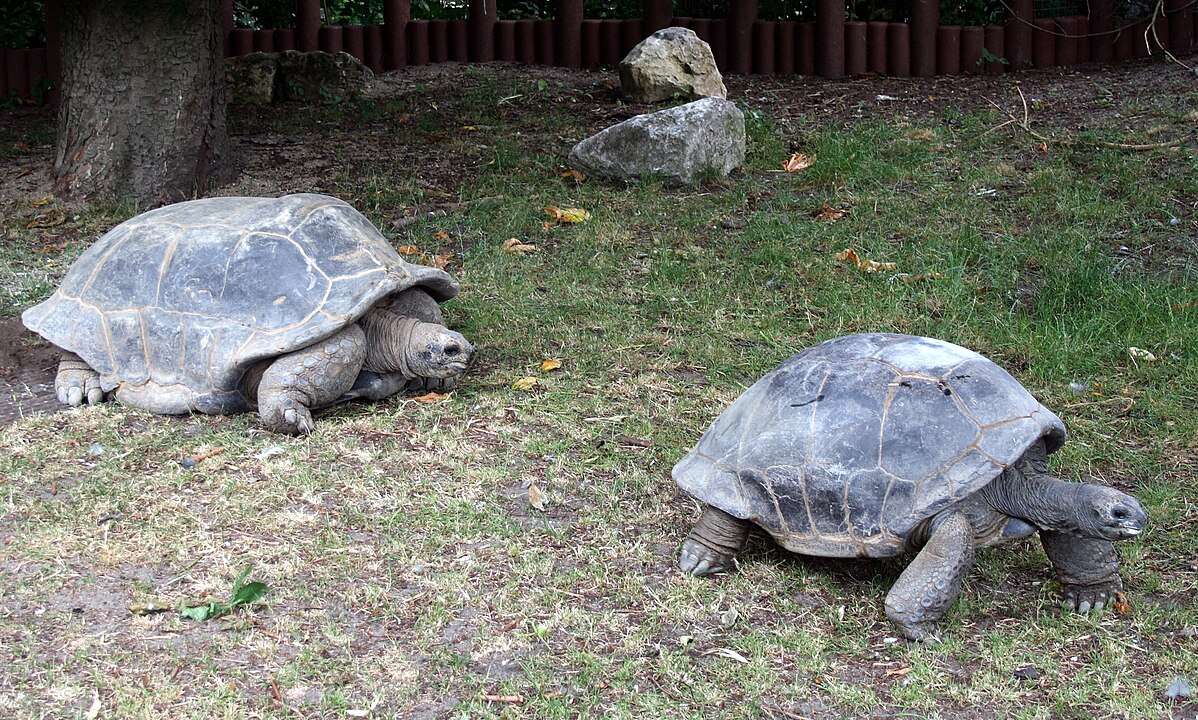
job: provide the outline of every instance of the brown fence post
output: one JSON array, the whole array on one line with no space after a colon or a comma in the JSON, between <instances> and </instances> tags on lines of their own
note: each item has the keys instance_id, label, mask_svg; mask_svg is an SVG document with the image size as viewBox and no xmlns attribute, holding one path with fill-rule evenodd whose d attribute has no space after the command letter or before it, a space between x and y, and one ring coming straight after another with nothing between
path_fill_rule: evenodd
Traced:
<instances>
[{"instance_id":1,"label":"brown fence post","mask_svg":"<svg viewBox=\"0 0 1198 720\"><path fill-rule=\"evenodd\" d=\"M464 63L469 62L469 42L468 37L469 33L468 20L460 19L448 20L447 32L448 50L449 60Z\"/></svg>"},{"instance_id":2,"label":"brown fence post","mask_svg":"<svg viewBox=\"0 0 1198 720\"><path fill-rule=\"evenodd\" d=\"M343 50L366 65L365 50L365 34L363 25L350 25L342 27L342 34Z\"/></svg>"},{"instance_id":3,"label":"brown fence post","mask_svg":"<svg viewBox=\"0 0 1198 720\"><path fill-rule=\"evenodd\" d=\"M47 74L46 65L46 49L44 48L32 48L25 51L27 56L27 84L30 90L31 96L37 89L37 83L46 79Z\"/></svg>"},{"instance_id":4,"label":"brown fence post","mask_svg":"<svg viewBox=\"0 0 1198 720\"><path fill-rule=\"evenodd\" d=\"M556 65L555 40L558 31L555 29L557 24L554 20L544 19L539 19L534 21L535 58L537 63L548 66Z\"/></svg>"},{"instance_id":5,"label":"brown fence post","mask_svg":"<svg viewBox=\"0 0 1198 720\"><path fill-rule=\"evenodd\" d=\"M646 36L670 25L672 12L672 0L643 0L642 8L643 30ZM582 17L580 9L580 18Z\"/></svg>"},{"instance_id":6,"label":"brown fence post","mask_svg":"<svg viewBox=\"0 0 1198 720\"><path fill-rule=\"evenodd\" d=\"M961 28L960 57L961 69L963 73L972 74L981 74L982 70L980 62L984 45L984 28L979 26L967 26Z\"/></svg>"},{"instance_id":7,"label":"brown fence post","mask_svg":"<svg viewBox=\"0 0 1198 720\"><path fill-rule=\"evenodd\" d=\"M497 20L497 2L493 0L469 0L468 32L469 36L469 59L473 62L492 62L495 58L495 38L494 27Z\"/></svg>"},{"instance_id":8,"label":"brown fence post","mask_svg":"<svg viewBox=\"0 0 1198 720\"><path fill-rule=\"evenodd\" d=\"M594 69L600 65L600 33L601 21L594 19L583 19L581 27L582 61L583 68Z\"/></svg>"},{"instance_id":9,"label":"brown fence post","mask_svg":"<svg viewBox=\"0 0 1198 720\"><path fill-rule=\"evenodd\" d=\"M845 13L844 0L816 0L815 9L815 57L816 73L820 76L828 78L839 78L844 76L844 33Z\"/></svg>"},{"instance_id":10,"label":"brown fence post","mask_svg":"<svg viewBox=\"0 0 1198 720\"><path fill-rule=\"evenodd\" d=\"M364 28L363 41L364 45L365 63L376 74L384 71L384 50L383 29L381 25L369 25Z\"/></svg>"},{"instance_id":11,"label":"brown fence post","mask_svg":"<svg viewBox=\"0 0 1198 720\"><path fill-rule=\"evenodd\" d=\"M888 23L884 21L868 21L867 26L867 71L881 75L886 74L887 66L886 60L887 56L887 29Z\"/></svg>"},{"instance_id":12,"label":"brown fence post","mask_svg":"<svg viewBox=\"0 0 1198 720\"><path fill-rule=\"evenodd\" d=\"M275 52L275 31L272 29L259 29L253 30L252 45L252 51L268 53Z\"/></svg>"},{"instance_id":13,"label":"brown fence post","mask_svg":"<svg viewBox=\"0 0 1198 720\"><path fill-rule=\"evenodd\" d=\"M326 26L320 28L318 33L319 41L319 49L328 53L337 53L342 51L344 46L343 39L343 30L341 26Z\"/></svg>"},{"instance_id":14,"label":"brown fence post","mask_svg":"<svg viewBox=\"0 0 1198 720\"><path fill-rule=\"evenodd\" d=\"M497 20L495 26L495 56L498 61L514 61L516 57L515 29L517 21L511 20Z\"/></svg>"},{"instance_id":15,"label":"brown fence post","mask_svg":"<svg viewBox=\"0 0 1198 720\"><path fill-rule=\"evenodd\" d=\"M764 75L773 75L775 71L774 67L776 22L772 21L758 21L753 25L752 42L752 51L753 55L752 72Z\"/></svg>"},{"instance_id":16,"label":"brown fence post","mask_svg":"<svg viewBox=\"0 0 1198 720\"><path fill-rule=\"evenodd\" d=\"M47 0L45 4L45 26L47 65L47 76L51 86L49 98L51 104L57 106L61 96L60 87L62 82L61 49L60 31L61 25L61 7L60 0ZM4 74L4 69L0 67L0 75ZM231 23L231 6L229 16ZM0 92L0 98L4 93Z\"/></svg>"},{"instance_id":17,"label":"brown fence post","mask_svg":"<svg viewBox=\"0 0 1198 720\"><path fill-rule=\"evenodd\" d=\"M427 61L431 64L439 64L449 60L448 36L448 20L444 18L438 18L427 21L429 56Z\"/></svg>"},{"instance_id":18,"label":"brown fence post","mask_svg":"<svg viewBox=\"0 0 1198 720\"><path fill-rule=\"evenodd\" d=\"M717 66L722 68L727 67L729 55L728 44L729 22L721 19L709 20L708 27L708 35L710 39L707 41L711 47Z\"/></svg>"},{"instance_id":19,"label":"brown fence post","mask_svg":"<svg viewBox=\"0 0 1198 720\"><path fill-rule=\"evenodd\" d=\"M254 51L254 37L255 31L248 28L235 28L228 33L226 41L226 57L239 57L250 53Z\"/></svg>"},{"instance_id":20,"label":"brown fence post","mask_svg":"<svg viewBox=\"0 0 1198 720\"><path fill-rule=\"evenodd\" d=\"M1048 18L1041 18L1034 21L1035 30L1033 35L1032 52L1033 65L1037 68L1049 67L1054 64L1056 51L1055 20Z\"/></svg>"},{"instance_id":21,"label":"brown fence post","mask_svg":"<svg viewBox=\"0 0 1198 720\"><path fill-rule=\"evenodd\" d=\"M936 70L936 35L939 22L939 0L910 0L911 71L914 76L925 77L934 75Z\"/></svg>"},{"instance_id":22,"label":"brown fence post","mask_svg":"<svg viewBox=\"0 0 1198 720\"><path fill-rule=\"evenodd\" d=\"M1078 43L1076 26L1071 17L1056 18L1056 28L1059 35L1056 39L1055 65L1068 67L1078 64Z\"/></svg>"},{"instance_id":23,"label":"brown fence post","mask_svg":"<svg viewBox=\"0 0 1198 720\"><path fill-rule=\"evenodd\" d=\"M985 72L992 75L1005 73L1007 67L1001 60L1005 59L1005 27L1001 25L992 25L984 27L984 49L997 59L986 61L985 66Z\"/></svg>"},{"instance_id":24,"label":"brown fence post","mask_svg":"<svg viewBox=\"0 0 1198 720\"><path fill-rule=\"evenodd\" d=\"M534 27L535 20L525 19L516 21L515 28L515 56L516 62L532 65L536 63L536 51Z\"/></svg>"},{"instance_id":25,"label":"brown fence post","mask_svg":"<svg viewBox=\"0 0 1198 720\"><path fill-rule=\"evenodd\" d=\"M782 21L777 23L776 38L776 47L775 70L778 75L794 75L796 67L796 23L792 21Z\"/></svg>"},{"instance_id":26,"label":"brown fence post","mask_svg":"<svg viewBox=\"0 0 1198 720\"><path fill-rule=\"evenodd\" d=\"M907 23L892 22L887 25L887 42L888 46L887 59L887 74L896 77L910 77L911 59L911 47L910 28Z\"/></svg>"},{"instance_id":27,"label":"brown fence post","mask_svg":"<svg viewBox=\"0 0 1198 720\"><path fill-rule=\"evenodd\" d=\"M1172 52L1177 54L1188 53L1192 47L1194 39L1193 32L1192 6L1189 0L1165 0L1165 11L1169 20L1169 44Z\"/></svg>"},{"instance_id":28,"label":"brown fence post","mask_svg":"<svg viewBox=\"0 0 1198 720\"><path fill-rule=\"evenodd\" d=\"M1113 31L1112 8L1112 0L1089 0L1089 18L1090 32L1094 34L1091 38L1091 59L1100 62L1110 61L1114 56L1114 46L1116 39Z\"/></svg>"},{"instance_id":29,"label":"brown fence post","mask_svg":"<svg viewBox=\"0 0 1198 720\"><path fill-rule=\"evenodd\" d=\"M752 38L753 26L757 18L758 10L758 0L731 0L728 39L728 64L729 72L739 74L746 74L751 71L752 51Z\"/></svg>"},{"instance_id":30,"label":"brown fence post","mask_svg":"<svg viewBox=\"0 0 1198 720\"><path fill-rule=\"evenodd\" d=\"M554 55L549 64L555 64L570 68L578 68L582 66L581 27L584 17L583 0L555 0L555 17L553 21L554 35Z\"/></svg>"},{"instance_id":31,"label":"brown fence post","mask_svg":"<svg viewBox=\"0 0 1198 720\"><path fill-rule=\"evenodd\" d=\"M864 74L867 69L867 23L855 21L845 23L845 73L849 76L856 76Z\"/></svg>"},{"instance_id":32,"label":"brown fence post","mask_svg":"<svg viewBox=\"0 0 1198 720\"><path fill-rule=\"evenodd\" d=\"M815 26L811 21L797 24L796 33L796 69L799 74L806 76L815 76Z\"/></svg>"},{"instance_id":33,"label":"brown fence post","mask_svg":"<svg viewBox=\"0 0 1198 720\"><path fill-rule=\"evenodd\" d=\"M407 63L408 48L407 43L407 26L410 20L410 5L409 0L383 0L384 70L389 71L405 67Z\"/></svg>"},{"instance_id":34,"label":"brown fence post","mask_svg":"<svg viewBox=\"0 0 1198 720\"><path fill-rule=\"evenodd\" d=\"M222 28L222 36L224 57L230 57L230 41L229 34L234 27L234 0L221 0L220 13ZM59 5L59 0L49 0L45 5L48 24L51 7Z\"/></svg>"},{"instance_id":35,"label":"brown fence post","mask_svg":"<svg viewBox=\"0 0 1198 720\"><path fill-rule=\"evenodd\" d=\"M1031 24L1034 20L1033 0L1007 0L1007 20L1005 36L1005 44L1006 58L1010 63L1008 70L1023 70L1031 64L1032 54L1032 28Z\"/></svg>"},{"instance_id":36,"label":"brown fence post","mask_svg":"<svg viewBox=\"0 0 1198 720\"><path fill-rule=\"evenodd\" d=\"M276 52L280 52L296 49L295 34L294 28L280 28L274 30L273 44Z\"/></svg>"},{"instance_id":37,"label":"brown fence post","mask_svg":"<svg viewBox=\"0 0 1198 720\"><path fill-rule=\"evenodd\" d=\"M407 33L406 44L409 54L407 64L418 66L428 65L430 60L430 37L429 22L425 20L407 21L406 26Z\"/></svg>"},{"instance_id":38,"label":"brown fence post","mask_svg":"<svg viewBox=\"0 0 1198 720\"><path fill-rule=\"evenodd\" d=\"M625 18L620 21L620 58L621 60L638 44L644 39L645 35L642 29L642 20L639 18Z\"/></svg>"},{"instance_id":39,"label":"brown fence post","mask_svg":"<svg viewBox=\"0 0 1198 720\"><path fill-rule=\"evenodd\" d=\"M5 98L14 94L22 99L29 95L28 76L28 60L26 51L22 49L7 49L1 50L7 57L6 63L7 67L7 88Z\"/></svg>"},{"instance_id":40,"label":"brown fence post","mask_svg":"<svg viewBox=\"0 0 1198 720\"><path fill-rule=\"evenodd\" d=\"M613 68L617 67L623 56L619 53L620 43L620 20L612 19L605 19L600 21L600 64Z\"/></svg>"},{"instance_id":41,"label":"brown fence post","mask_svg":"<svg viewBox=\"0 0 1198 720\"><path fill-rule=\"evenodd\" d=\"M299 50L305 52L315 51L319 49L319 39L321 23L321 17L320 0L296 0L296 42Z\"/></svg>"},{"instance_id":42,"label":"brown fence post","mask_svg":"<svg viewBox=\"0 0 1198 720\"><path fill-rule=\"evenodd\" d=\"M961 73L961 49L960 42L961 30L960 26L940 26L937 32L937 75L956 75Z\"/></svg>"}]
</instances>

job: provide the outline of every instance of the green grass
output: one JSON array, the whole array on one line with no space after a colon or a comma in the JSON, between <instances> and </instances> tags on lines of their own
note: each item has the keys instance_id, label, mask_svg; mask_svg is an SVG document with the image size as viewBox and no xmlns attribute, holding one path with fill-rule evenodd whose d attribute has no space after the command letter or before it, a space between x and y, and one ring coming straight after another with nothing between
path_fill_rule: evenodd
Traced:
<instances>
[{"instance_id":1,"label":"green grass","mask_svg":"<svg viewBox=\"0 0 1198 720\"><path fill-rule=\"evenodd\" d=\"M239 134L263 127L299 141L329 169L319 187L351 199L396 243L449 253L463 293L444 307L449 321L480 348L475 368L449 401L425 406L403 398L324 412L309 439L266 435L252 416L165 419L116 405L25 420L0 432L0 716L85 717L98 696L103 717L429 717L471 718L1185 717L1195 709L1162 697L1175 675L1198 681L1194 480L1198 459L1198 281L1192 187L1198 164L1193 144L1144 154L1080 146L1040 151L1028 137L984 132L1003 120L991 111L961 107L912 122L876 117L798 125L776 121L770 105L743 99L750 139L745 172L685 190L649 181L622 186L562 179L568 144L623 112L599 82L535 82L507 69L465 68L359 104L279 109L236 122ZM1046 556L1032 541L983 551L936 645L907 645L885 621L881 602L905 561L862 563L796 558L755 537L736 572L707 580L680 576L674 565L678 545L699 510L670 481L669 468L740 391L798 349L846 333L878 330L933 335L977 349L1001 363L1067 422L1071 436L1052 468L1066 479L1096 478L1137 494L1152 517L1146 534L1119 546L1130 613L1062 614ZM43 298L92 236L134 212L130 207L83 208L57 230L25 228L38 207L7 214L0 263L9 314ZM201 624L171 614L132 616L127 606L154 597L223 597L246 565L270 587L262 603ZM242 183L274 182L280 191L310 189L266 163L248 168ZM406 208L489 198L395 230ZM586 207L590 221L544 229L544 205ZM1186 123L1166 95L1136 109L1161 125ZM847 247L896 269L869 275L835 258ZM774 172L794 149L818 158L803 174ZM510 236L539 247L531 255L509 256L500 246ZM836 223L811 217L824 203L850 211ZM1091 127L1097 138L1127 140L1114 125ZM187 470L181 458L224 449ZM1157 361L1133 360L1130 346L1152 351ZM515 379L537 376L532 391L512 389ZM530 506L530 486L544 494L544 511ZM552 357L562 369L538 371Z\"/></svg>"}]
</instances>

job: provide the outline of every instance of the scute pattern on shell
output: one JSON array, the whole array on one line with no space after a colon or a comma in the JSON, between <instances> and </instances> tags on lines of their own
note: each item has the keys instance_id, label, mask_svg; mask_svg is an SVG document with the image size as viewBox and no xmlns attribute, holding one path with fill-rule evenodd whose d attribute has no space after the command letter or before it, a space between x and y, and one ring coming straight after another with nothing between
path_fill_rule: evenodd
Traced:
<instances>
[{"instance_id":1,"label":"scute pattern on shell","mask_svg":"<svg viewBox=\"0 0 1198 720\"><path fill-rule=\"evenodd\" d=\"M805 554L837 557L897 555L906 549L906 537L920 523L985 486L1043 436L1051 453L1065 441L1065 425L1003 369L973 351L936 339L874 332L837 338L801 351L758 381L725 410L672 472L678 485L698 499L764 528L786 549Z\"/></svg>"},{"instance_id":2,"label":"scute pattern on shell","mask_svg":"<svg viewBox=\"0 0 1198 720\"><path fill-rule=\"evenodd\" d=\"M22 314L25 325L59 347L77 354L99 373L105 391L117 388L157 412L235 412L252 409L241 388L244 373L258 361L300 349L329 336L353 322L385 296L419 285L440 302L457 294L458 286L444 271L405 262L366 217L342 200L317 194L298 194L275 198L210 198L169 205L132 218L106 233L76 261L52 297Z\"/></svg>"}]
</instances>

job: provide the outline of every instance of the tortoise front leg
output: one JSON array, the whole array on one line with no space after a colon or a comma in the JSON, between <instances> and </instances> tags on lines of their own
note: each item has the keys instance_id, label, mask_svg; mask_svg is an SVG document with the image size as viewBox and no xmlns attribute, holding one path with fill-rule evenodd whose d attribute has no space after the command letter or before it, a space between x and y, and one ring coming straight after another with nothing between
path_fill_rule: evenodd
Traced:
<instances>
[{"instance_id":1,"label":"tortoise front leg","mask_svg":"<svg viewBox=\"0 0 1198 720\"><path fill-rule=\"evenodd\" d=\"M76 354L64 352L59 364L55 381L56 396L60 403L75 407L82 405L85 401L89 405L95 405L104 401L104 394L100 384L100 375Z\"/></svg>"},{"instance_id":2,"label":"tortoise front leg","mask_svg":"<svg viewBox=\"0 0 1198 720\"><path fill-rule=\"evenodd\" d=\"M939 521L925 545L895 583L885 600L886 614L906 638L917 641L935 639L934 632L938 622L959 595L964 577L974 563L974 537L970 521L960 512L954 512Z\"/></svg>"},{"instance_id":3,"label":"tortoise front leg","mask_svg":"<svg viewBox=\"0 0 1198 720\"><path fill-rule=\"evenodd\" d=\"M308 434L315 427L309 410L331 404L348 391L354 384L366 355L365 333L355 324L313 345L279 357L264 372L257 390L257 399L260 417L264 425L272 431L290 434Z\"/></svg>"},{"instance_id":4,"label":"tortoise front leg","mask_svg":"<svg viewBox=\"0 0 1198 720\"><path fill-rule=\"evenodd\" d=\"M1067 608L1083 613L1102 609L1113 600L1122 589L1122 581L1118 571L1118 560L1114 545L1108 540L1083 538L1063 533L1041 530L1040 535L1041 541L1063 587L1064 603Z\"/></svg>"},{"instance_id":5,"label":"tortoise front leg","mask_svg":"<svg viewBox=\"0 0 1198 720\"><path fill-rule=\"evenodd\" d=\"M735 568L736 557L744 547L749 533L750 523L709 505L682 545L679 562L680 568L686 573L697 576L720 572Z\"/></svg>"}]
</instances>

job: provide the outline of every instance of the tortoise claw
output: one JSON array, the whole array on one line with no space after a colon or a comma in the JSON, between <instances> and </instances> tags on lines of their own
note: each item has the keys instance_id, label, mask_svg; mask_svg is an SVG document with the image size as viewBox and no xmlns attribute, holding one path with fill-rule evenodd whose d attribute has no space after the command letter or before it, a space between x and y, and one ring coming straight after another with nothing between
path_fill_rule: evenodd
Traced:
<instances>
[{"instance_id":1,"label":"tortoise claw","mask_svg":"<svg viewBox=\"0 0 1198 720\"><path fill-rule=\"evenodd\" d=\"M679 567L685 573L696 576L725 572L735 567L735 558L723 555L692 539L688 538L683 542L679 560Z\"/></svg>"}]
</instances>

